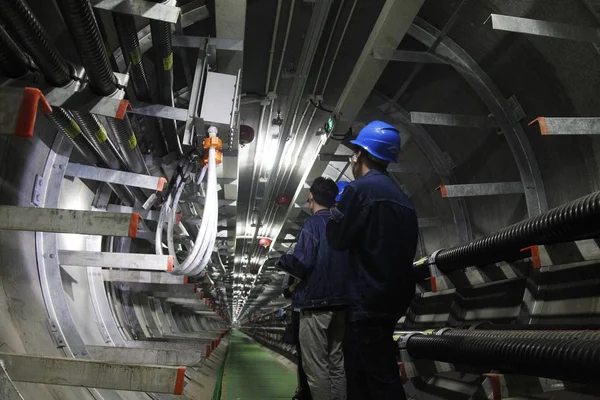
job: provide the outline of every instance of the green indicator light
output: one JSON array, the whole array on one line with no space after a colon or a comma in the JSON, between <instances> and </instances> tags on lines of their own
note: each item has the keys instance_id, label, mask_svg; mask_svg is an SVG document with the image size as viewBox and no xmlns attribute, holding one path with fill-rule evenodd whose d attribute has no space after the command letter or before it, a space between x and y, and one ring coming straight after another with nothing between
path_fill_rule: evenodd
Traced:
<instances>
[{"instance_id":1,"label":"green indicator light","mask_svg":"<svg viewBox=\"0 0 600 400\"><path fill-rule=\"evenodd\" d=\"M335 122L333 118L334 117L330 117L326 123L325 126L325 130L327 134L331 133L333 130L335 126Z\"/></svg>"}]
</instances>

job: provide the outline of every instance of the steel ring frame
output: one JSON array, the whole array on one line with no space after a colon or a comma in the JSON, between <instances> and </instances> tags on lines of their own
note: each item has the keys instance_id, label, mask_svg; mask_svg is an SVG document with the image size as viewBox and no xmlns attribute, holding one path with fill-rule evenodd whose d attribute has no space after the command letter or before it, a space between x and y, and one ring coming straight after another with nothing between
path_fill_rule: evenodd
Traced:
<instances>
[{"instance_id":1,"label":"steel ring frame","mask_svg":"<svg viewBox=\"0 0 600 400\"><path fill-rule=\"evenodd\" d=\"M510 107L507 101L491 79L468 53L454 42L446 37L442 41L434 53L454 61L457 65L451 64L478 95L495 117L508 143L519 171L524 190L529 217L537 216L548 209L547 201L542 178L533 150L525 133L520 123L512 121L510 114ZM440 31L423 20L417 17L408 30L407 34L424 45L431 46L439 35Z\"/></svg>"},{"instance_id":2,"label":"steel ring frame","mask_svg":"<svg viewBox=\"0 0 600 400\"><path fill-rule=\"evenodd\" d=\"M77 329L67 304L61 278L56 237L56 233L36 232L36 255L41 288L47 312L50 319L50 327L56 339L57 347L62 348L66 356L82 359L92 359L88 352L85 344ZM60 195L61 185L72 148L70 144L63 135L57 134L49 153L44 169L43 177L46 183L41 203L41 207L57 208ZM121 396L115 391L103 389L86 388L95 399L102 400L122 400Z\"/></svg>"}]
</instances>

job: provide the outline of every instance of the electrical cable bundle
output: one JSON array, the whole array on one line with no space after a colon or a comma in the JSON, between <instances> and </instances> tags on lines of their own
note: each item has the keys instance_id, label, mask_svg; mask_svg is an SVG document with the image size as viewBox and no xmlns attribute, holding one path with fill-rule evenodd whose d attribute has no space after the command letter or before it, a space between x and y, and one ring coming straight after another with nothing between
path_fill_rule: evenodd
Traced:
<instances>
[{"instance_id":1,"label":"electrical cable bundle","mask_svg":"<svg viewBox=\"0 0 600 400\"><path fill-rule=\"evenodd\" d=\"M217 235L218 215L218 202L216 168L217 162L220 157L218 146L211 144L207 149L207 163L201 172L195 184L199 185L207 176L207 186L202 221L192 248L185 260L181 262L175 257L175 264L172 273L178 275L196 276L202 273L210 260ZM189 163L183 167L183 173L177 176L173 189L169 194L161 209L156 236L155 250L157 254L163 254L162 241L163 224L167 223L167 244L169 255L175 256L175 249L173 238L173 231L176 224L178 204L186 184L186 179L194 163ZM208 131L210 143L221 142L217 138L217 129L211 126Z\"/></svg>"}]
</instances>

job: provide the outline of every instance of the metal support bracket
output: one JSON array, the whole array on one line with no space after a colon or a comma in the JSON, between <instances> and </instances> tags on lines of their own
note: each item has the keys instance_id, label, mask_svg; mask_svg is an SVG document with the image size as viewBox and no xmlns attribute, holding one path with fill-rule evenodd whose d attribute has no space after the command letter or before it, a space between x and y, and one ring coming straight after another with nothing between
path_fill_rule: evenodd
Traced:
<instances>
[{"instance_id":1,"label":"metal support bracket","mask_svg":"<svg viewBox=\"0 0 600 400\"><path fill-rule=\"evenodd\" d=\"M518 194L524 193L524 188L522 182L501 182L499 183L467 184L463 185L441 185L439 188L443 198L460 197L485 196L495 195Z\"/></svg>"},{"instance_id":2,"label":"metal support bracket","mask_svg":"<svg viewBox=\"0 0 600 400\"><path fill-rule=\"evenodd\" d=\"M42 206L43 196L45 190L44 187L44 180L42 176L38 175L36 175L33 188L32 197L32 201L31 199L32 204L38 207Z\"/></svg>"},{"instance_id":3,"label":"metal support bracket","mask_svg":"<svg viewBox=\"0 0 600 400\"><path fill-rule=\"evenodd\" d=\"M47 326L53 340L54 341L57 348L63 348L66 346L64 340L64 338L60 332L56 323L56 322L51 319L47 319Z\"/></svg>"},{"instance_id":4,"label":"metal support bracket","mask_svg":"<svg viewBox=\"0 0 600 400\"><path fill-rule=\"evenodd\" d=\"M410 118L411 122L416 124L431 125L448 126L472 128L497 128L498 126L495 120L489 116L475 116L459 115L438 113L418 112L410 112Z\"/></svg>"},{"instance_id":5,"label":"metal support bracket","mask_svg":"<svg viewBox=\"0 0 600 400\"><path fill-rule=\"evenodd\" d=\"M491 14L492 28L498 30L534 35L555 38L594 43L600 43L600 31L598 28L578 26L560 23L556 23L526 18L522 18L495 14Z\"/></svg>"},{"instance_id":6,"label":"metal support bracket","mask_svg":"<svg viewBox=\"0 0 600 400\"><path fill-rule=\"evenodd\" d=\"M175 23L178 21L181 11L179 7L141 0L93 0L92 3L93 7L98 9L125 14L171 23Z\"/></svg>"},{"instance_id":7,"label":"metal support bracket","mask_svg":"<svg viewBox=\"0 0 600 400\"><path fill-rule=\"evenodd\" d=\"M167 181L165 178L127 172L73 163L69 163L65 172L65 176L76 177L83 179L87 179L102 182L112 183L135 187L143 188L158 191L162 191Z\"/></svg>"}]
</instances>

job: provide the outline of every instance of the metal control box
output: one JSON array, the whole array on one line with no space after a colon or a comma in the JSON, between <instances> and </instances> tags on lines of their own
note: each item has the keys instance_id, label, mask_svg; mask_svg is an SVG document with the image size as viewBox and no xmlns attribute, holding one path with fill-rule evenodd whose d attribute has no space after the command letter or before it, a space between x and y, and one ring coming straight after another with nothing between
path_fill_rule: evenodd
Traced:
<instances>
[{"instance_id":1,"label":"metal control box","mask_svg":"<svg viewBox=\"0 0 600 400\"><path fill-rule=\"evenodd\" d=\"M232 119L234 114L235 96L236 96L237 76L227 74L208 72L206 78L206 82L204 91L201 111L200 116L204 122L205 126L214 125L219 129L219 134L229 133L231 129Z\"/></svg>"}]
</instances>

